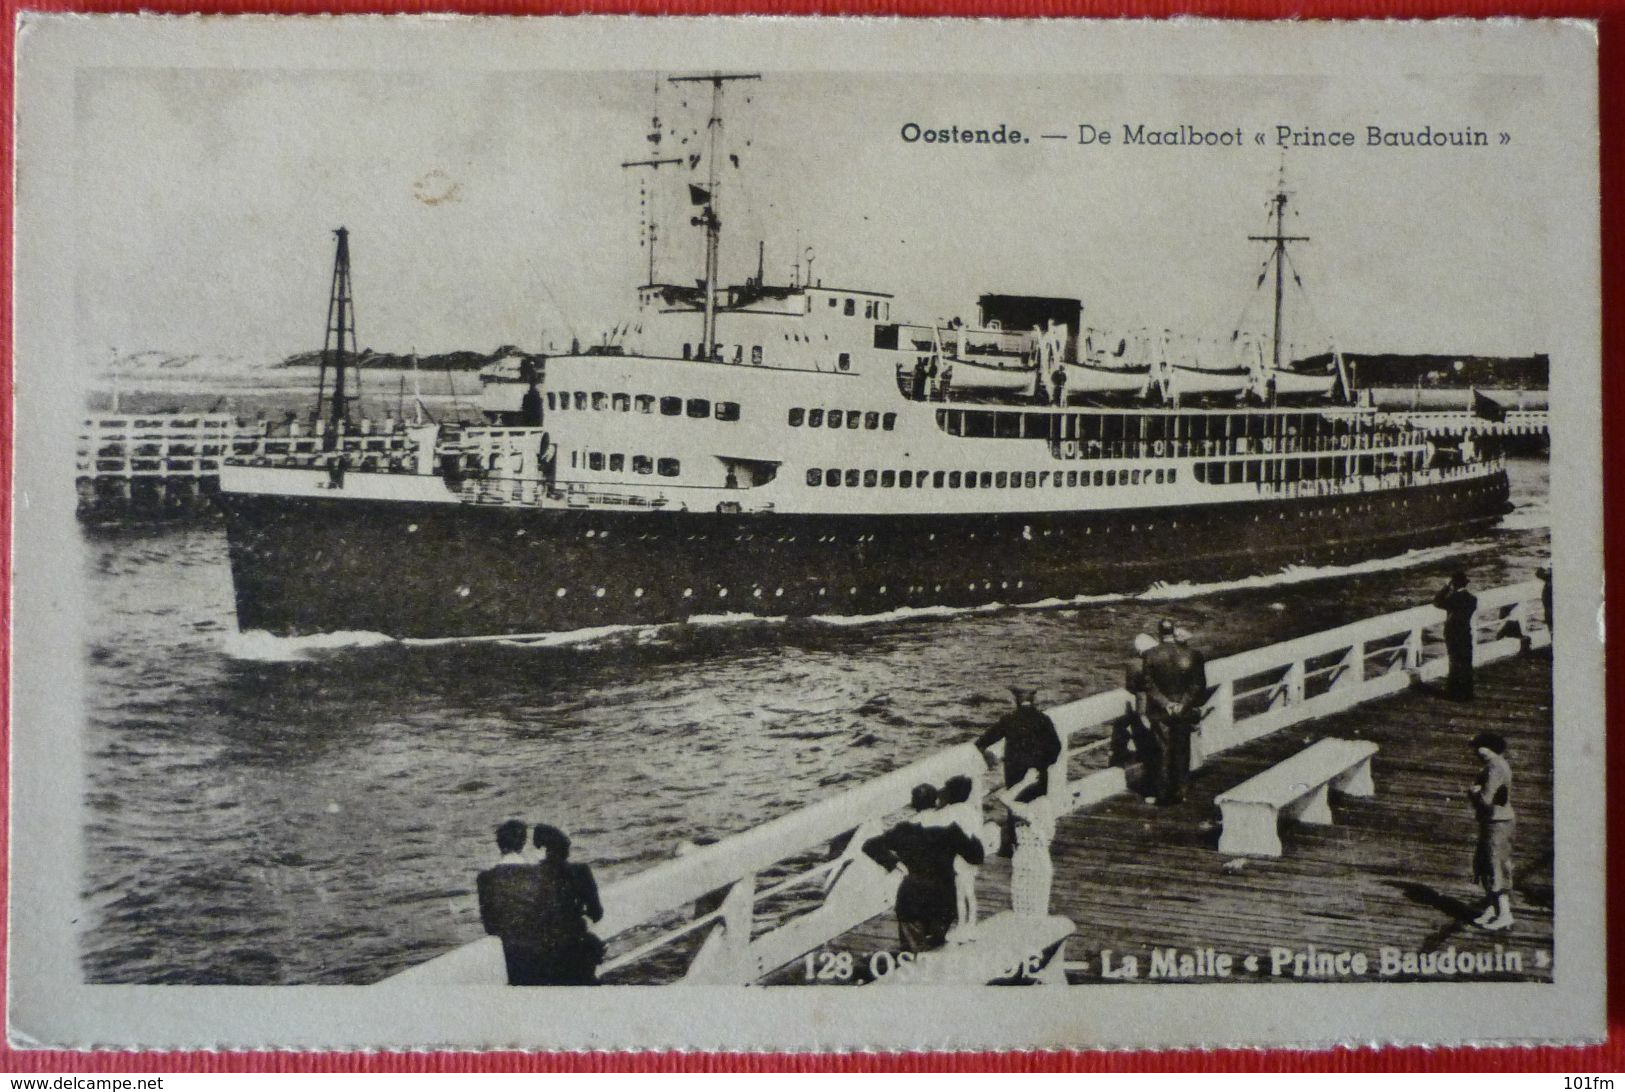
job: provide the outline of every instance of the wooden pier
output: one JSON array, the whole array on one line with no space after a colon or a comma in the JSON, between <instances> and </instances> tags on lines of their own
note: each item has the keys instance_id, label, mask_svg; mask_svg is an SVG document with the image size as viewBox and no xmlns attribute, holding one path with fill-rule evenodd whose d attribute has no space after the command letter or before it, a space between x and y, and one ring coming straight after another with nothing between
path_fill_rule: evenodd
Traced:
<instances>
[{"instance_id":1,"label":"wooden pier","mask_svg":"<svg viewBox=\"0 0 1625 1092\"><path fill-rule=\"evenodd\" d=\"M1153 808L1134 791L1137 770L1106 764L1112 725L1130 705L1128 692L1118 689L1050 709L1065 748L1050 777L1052 807L1062 816L1051 851L1055 874L1049 919L1025 919L1040 925L1062 923L1039 980L1047 982L1442 979L1545 981L1552 977L1551 662L1538 582L1484 590L1474 622L1478 700L1461 704L1443 698L1442 610L1423 605L1209 662L1210 692L1193 746L1191 794L1179 807ZM898 879L860 853L863 841L905 817L911 786L967 775L981 801L988 773L984 756L967 742L603 888L605 915L596 930L610 948L600 973L607 982L801 983L827 966L857 982L893 967L898 947L893 905ZM1332 796L1329 823L1280 821L1280 857L1221 855L1216 797L1322 738L1373 742L1371 796ZM1470 869L1475 826L1464 795L1477 769L1468 741L1487 727L1508 737L1517 813L1515 929L1492 935L1470 924L1480 908ZM486 937L383 981L384 989L503 981L500 945ZM977 877L982 919L1000 922L989 934L1009 934L1009 863L991 856ZM1002 967L1010 953L988 953Z\"/></svg>"},{"instance_id":2,"label":"wooden pier","mask_svg":"<svg viewBox=\"0 0 1625 1092\"><path fill-rule=\"evenodd\" d=\"M1493 952L1497 946L1522 953L1522 972L1473 977L1550 981L1552 935L1551 658L1537 651L1480 669L1476 701L1461 704L1420 688L1279 732L1218 756L1195 774L1185 804L1161 809L1127 793L1060 821L1054 845L1051 913L1069 918L1077 929L1065 953L1068 982L1102 982L1133 958L1138 979L1148 979L1155 951L1231 953L1233 981L1272 979L1271 950L1366 953L1367 974L1304 975L1305 980L1404 980L1408 975L1380 975L1382 948L1405 952ZM1332 825L1282 823L1283 856L1271 859L1233 858L1219 854L1216 795L1325 737L1376 742L1372 798L1334 798ZM1483 898L1470 879L1475 825L1464 795L1479 765L1467 742L1486 728L1506 735L1514 768L1517 812L1515 928L1492 935L1473 926ZM854 968L868 968L877 953L898 951L895 917L886 913L827 943L822 950L852 953ZM984 916L1009 909L1008 862L993 857L981 872L978 894ZM768 981L804 982L804 966L793 964ZM1214 980L1211 975L1175 976L1170 981ZM1253 973L1243 969L1246 954L1258 959Z\"/></svg>"}]
</instances>

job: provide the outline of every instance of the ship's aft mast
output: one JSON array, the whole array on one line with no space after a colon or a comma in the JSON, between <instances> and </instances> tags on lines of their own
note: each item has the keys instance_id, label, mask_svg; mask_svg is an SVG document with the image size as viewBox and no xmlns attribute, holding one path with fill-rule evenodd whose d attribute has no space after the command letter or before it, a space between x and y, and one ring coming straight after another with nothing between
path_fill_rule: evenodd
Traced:
<instances>
[{"instance_id":1,"label":"ship's aft mast","mask_svg":"<svg viewBox=\"0 0 1625 1092\"><path fill-rule=\"evenodd\" d=\"M1287 243L1309 241L1309 237L1284 235L1284 214L1288 199L1284 188L1279 188L1273 199L1275 230L1272 235L1258 236L1249 236L1249 240L1273 243L1272 257L1275 277L1274 296L1273 347L1273 365L1278 371L1281 367L1282 317L1284 282L1284 269Z\"/></svg>"},{"instance_id":2,"label":"ship's aft mast","mask_svg":"<svg viewBox=\"0 0 1625 1092\"><path fill-rule=\"evenodd\" d=\"M720 221L718 192L719 172L717 157L718 134L722 128L722 101L723 87L726 82L761 79L759 74L732 74L714 73L710 75L670 77L672 83L710 83L712 88L711 114L708 121L707 168L707 188L703 191L691 185L691 196L695 204L702 206L702 212L691 221L705 230L705 240L703 358L711 359L716 343L716 289L719 261Z\"/></svg>"}]
</instances>

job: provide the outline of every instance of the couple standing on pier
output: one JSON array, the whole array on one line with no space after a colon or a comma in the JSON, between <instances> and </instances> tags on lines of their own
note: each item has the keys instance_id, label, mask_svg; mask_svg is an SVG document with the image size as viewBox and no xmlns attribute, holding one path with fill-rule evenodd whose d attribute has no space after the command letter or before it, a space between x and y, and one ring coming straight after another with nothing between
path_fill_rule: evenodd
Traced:
<instances>
[{"instance_id":1,"label":"couple standing on pier","mask_svg":"<svg viewBox=\"0 0 1625 1092\"><path fill-rule=\"evenodd\" d=\"M1047 916L1053 872L1050 854L1056 819L1049 797L1049 774L1063 750L1052 719L1036 707L1036 689L1011 687L1016 706L975 742L984 753L1002 740L1005 789L996 798L1008 808L1002 833L985 837L980 803L971 799L974 784L968 776L951 777L940 789L930 784L917 785L910 794L914 817L865 842L862 851L887 871L901 868L904 874L895 903L902 949L916 954L941 948L955 931L976 924L975 871L996 843L1001 856L1012 857L1011 896L1015 914Z\"/></svg>"},{"instance_id":2,"label":"couple standing on pier","mask_svg":"<svg viewBox=\"0 0 1625 1092\"><path fill-rule=\"evenodd\" d=\"M524 857L528 831L526 823L518 819L502 822L495 831L500 858L496 865L479 873L477 880L480 913L485 932L501 938L509 985L597 985L596 968L604 953L604 943L590 931L589 921L596 922L604 915L590 867L568 861L571 840L559 829L542 823L534 826L534 845L544 856L533 862Z\"/></svg>"}]
</instances>

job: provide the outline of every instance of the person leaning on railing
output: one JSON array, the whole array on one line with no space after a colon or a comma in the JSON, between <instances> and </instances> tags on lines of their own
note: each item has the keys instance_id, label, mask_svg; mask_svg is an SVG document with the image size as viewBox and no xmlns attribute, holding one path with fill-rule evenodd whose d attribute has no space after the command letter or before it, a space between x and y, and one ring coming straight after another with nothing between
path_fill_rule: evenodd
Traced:
<instances>
[{"instance_id":1,"label":"person leaning on railing","mask_svg":"<svg viewBox=\"0 0 1625 1092\"><path fill-rule=\"evenodd\" d=\"M960 858L974 865L981 864L985 854L980 840L966 834L958 825L939 825L929 822L926 814L938 808L938 790L929 784L919 784L911 792L911 806L916 816L865 842L861 850L884 869L904 871L895 904L901 949L916 954L943 947L949 930L957 922L958 912L954 865Z\"/></svg>"},{"instance_id":2,"label":"person leaning on railing","mask_svg":"<svg viewBox=\"0 0 1625 1092\"><path fill-rule=\"evenodd\" d=\"M1020 793L1019 800L1024 803L1049 793L1049 771L1063 753L1060 738L1052 719L1036 707L1036 688L1011 686L1011 692L1016 706L977 739L975 744L991 762L990 748L1003 740L1002 765L1006 789L1021 783L1030 770L1037 774ZM1009 857L1014 852L1016 819L1008 816L999 852L1000 856Z\"/></svg>"}]
</instances>

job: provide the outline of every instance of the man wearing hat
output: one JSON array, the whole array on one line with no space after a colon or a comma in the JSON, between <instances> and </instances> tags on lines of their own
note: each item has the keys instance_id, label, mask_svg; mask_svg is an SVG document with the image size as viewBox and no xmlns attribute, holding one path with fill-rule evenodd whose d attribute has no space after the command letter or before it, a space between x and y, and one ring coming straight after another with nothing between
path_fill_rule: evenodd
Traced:
<instances>
[{"instance_id":1,"label":"man wearing hat","mask_svg":"<svg viewBox=\"0 0 1625 1092\"><path fill-rule=\"evenodd\" d=\"M895 903L901 951L920 953L942 947L959 914L954 864L961 859L978 866L985 856L981 841L966 834L958 825L925 824L915 817L863 843L862 851L888 872L902 866L904 872ZM938 790L930 784L919 784L911 792L911 806L916 815L934 810L939 802Z\"/></svg>"},{"instance_id":2,"label":"man wearing hat","mask_svg":"<svg viewBox=\"0 0 1625 1092\"><path fill-rule=\"evenodd\" d=\"M1163 806L1182 803L1190 771L1191 737L1199 722L1207 688L1203 657L1177 639L1177 627L1170 619L1162 619L1158 625L1159 644L1144 655L1144 687L1146 716L1156 741L1157 764L1151 781L1156 802Z\"/></svg>"},{"instance_id":3,"label":"man wearing hat","mask_svg":"<svg viewBox=\"0 0 1625 1092\"><path fill-rule=\"evenodd\" d=\"M545 900L540 872L522 857L528 831L524 821L511 819L496 828L496 837L500 858L496 865L480 872L477 877L478 906L485 932L501 938L509 985L530 986L546 984L548 965L547 939L542 909Z\"/></svg>"},{"instance_id":4,"label":"man wearing hat","mask_svg":"<svg viewBox=\"0 0 1625 1092\"><path fill-rule=\"evenodd\" d=\"M1114 723L1109 765L1124 766L1135 760L1141 765L1141 789L1154 777L1156 744L1145 718L1144 656L1158 645L1158 640L1146 633L1138 633L1132 641L1134 654L1125 672L1125 688L1133 701L1123 716Z\"/></svg>"},{"instance_id":5,"label":"man wearing hat","mask_svg":"<svg viewBox=\"0 0 1625 1092\"><path fill-rule=\"evenodd\" d=\"M1004 741L1002 763L1006 789L1020 784L1031 770L1037 775L1016 798L1019 803L1027 803L1049 793L1049 770L1061 756L1061 745L1058 733L1051 718L1036 707L1036 688L1011 686L1015 707L976 740L976 746L986 754L995 743ZM1014 849L1015 818L1007 815L1000 850L1000 856L1010 856Z\"/></svg>"},{"instance_id":6,"label":"man wearing hat","mask_svg":"<svg viewBox=\"0 0 1625 1092\"><path fill-rule=\"evenodd\" d=\"M1448 660L1446 696L1459 701L1471 701L1474 696L1474 639L1473 622L1478 603L1477 598L1468 589L1468 578L1465 572L1457 571L1435 597L1433 605L1445 612L1444 636Z\"/></svg>"}]
</instances>

